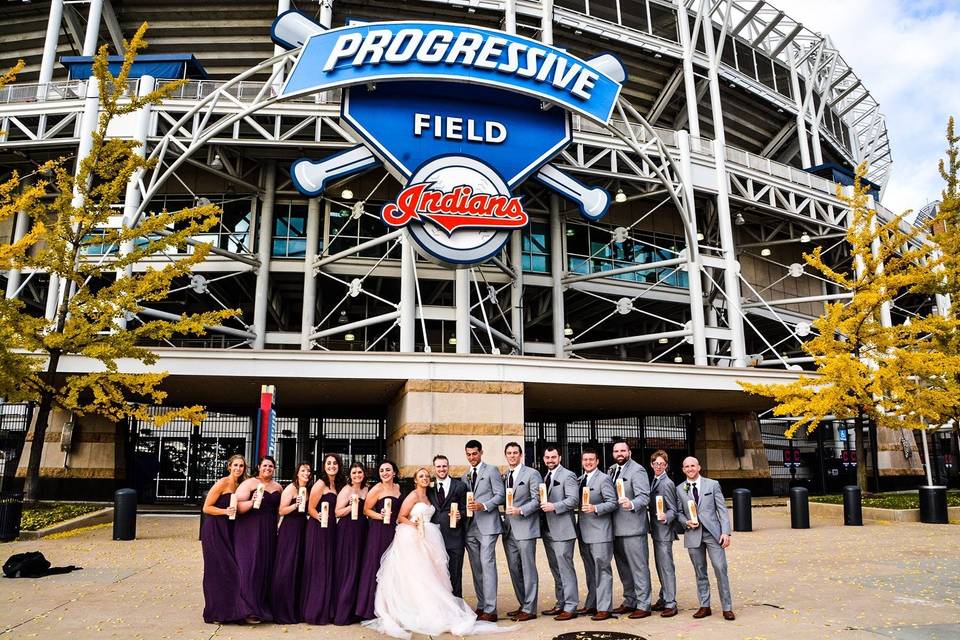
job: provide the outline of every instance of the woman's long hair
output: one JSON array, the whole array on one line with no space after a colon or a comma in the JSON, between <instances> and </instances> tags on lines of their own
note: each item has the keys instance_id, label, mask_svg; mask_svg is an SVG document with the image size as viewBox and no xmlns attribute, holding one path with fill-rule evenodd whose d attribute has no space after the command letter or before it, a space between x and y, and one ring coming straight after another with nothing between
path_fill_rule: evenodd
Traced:
<instances>
[{"instance_id":1,"label":"woman's long hair","mask_svg":"<svg viewBox=\"0 0 960 640\"><path fill-rule=\"evenodd\" d=\"M312 464L307 461L302 461L297 464L296 469L294 476L292 480L292 484L299 490L300 488L305 487L309 490L312 484L312 475L310 480L308 480L305 484L301 485L299 479L299 473L301 468L305 466L310 468L312 474L313 468Z\"/></svg>"},{"instance_id":2,"label":"woman's long hair","mask_svg":"<svg viewBox=\"0 0 960 640\"><path fill-rule=\"evenodd\" d=\"M332 453L328 453L323 456L323 461L317 474L318 478L324 481L328 488L337 493L342 488L349 485L349 480L341 458L338 454ZM337 464L338 470L334 476L328 476L326 469L326 462L332 457Z\"/></svg>"},{"instance_id":3,"label":"woman's long hair","mask_svg":"<svg viewBox=\"0 0 960 640\"><path fill-rule=\"evenodd\" d=\"M363 473L364 476L362 481L359 488L363 489L368 483L369 479L369 475L366 467L359 461L354 461L351 465L347 474L348 485L352 487L352 480L350 477L354 468L360 469Z\"/></svg>"},{"instance_id":4,"label":"woman's long hair","mask_svg":"<svg viewBox=\"0 0 960 640\"><path fill-rule=\"evenodd\" d=\"M242 461L244 466L244 472L237 481L237 487L241 483L248 478L248 466L244 456L239 454L235 454L229 458L226 462L226 468L228 477L231 477L230 467L234 461L238 459Z\"/></svg>"}]
</instances>

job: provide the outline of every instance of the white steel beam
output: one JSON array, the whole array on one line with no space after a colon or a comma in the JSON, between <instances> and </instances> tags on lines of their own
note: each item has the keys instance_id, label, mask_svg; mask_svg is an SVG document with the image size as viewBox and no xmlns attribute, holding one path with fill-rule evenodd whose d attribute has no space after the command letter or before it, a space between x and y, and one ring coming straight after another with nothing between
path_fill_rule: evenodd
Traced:
<instances>
[{"instance_id":1,"label":"white steel beam","mask_svg":"<svg viewBox=\"0 0 960 640\"><path fill-rule=\"evenodd\" d=\"M313 265L316 258L316 251L319 244L321 213L321 198L311 198L308 202L306 226L306 249L304 259L303 287L300 350L310 350L312 346L310 337L313 332L316 313L317 283Z\"/></svg>"},{"instance_id":2,"label":"white steel beam","mask_svg":"<svg viewBox=\"0 0 960 640\"><path fill-rule=\"evenodd\" d=\"M273 214L275 198L276 176L276 160L268 160L264 166L264 191L258 218L258 246L259 264L256 281L254 307L254 320L253 329L256 336L253 346L256 350L265 348L267 312L270 305L270 268L272 253Z\"/></svg>"}]
</instances>

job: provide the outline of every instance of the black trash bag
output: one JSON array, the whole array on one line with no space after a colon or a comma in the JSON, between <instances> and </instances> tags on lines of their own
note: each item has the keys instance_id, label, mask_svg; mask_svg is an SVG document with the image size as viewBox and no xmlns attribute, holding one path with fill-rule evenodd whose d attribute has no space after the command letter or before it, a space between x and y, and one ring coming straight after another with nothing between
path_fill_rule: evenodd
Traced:
<instances>
[{"instance_id":1,"label":"black trash bag","mask_svg":"<svg viewBox=\"0 0 960 640\"><path fill-rule=\"evenodd\" d=\"M2 569L6 578L37 578L52 575L68 573L82 568L72 565L61 567L51 567L51 563L47 560L41 552L35 551L11 555L3 565Z\"/></svg>"}]
</instances>

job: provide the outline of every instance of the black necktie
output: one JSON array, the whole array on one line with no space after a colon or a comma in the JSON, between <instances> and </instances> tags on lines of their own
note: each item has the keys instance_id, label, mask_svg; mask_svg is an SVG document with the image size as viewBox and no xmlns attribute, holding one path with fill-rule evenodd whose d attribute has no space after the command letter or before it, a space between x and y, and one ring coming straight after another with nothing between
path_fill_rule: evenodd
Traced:
<instances>
[{"instance_id":1,"label":"black necktie","mask_svg":"<svg viewBox=\"0 0 960 640\"><path fill-rule=\"evenodd\" d=\"M507 488L511 488L511 490L514 486L514 476L513 471L508 471Z\"/></svg>"},{"instance_id":2,"label":"black necktie","mask_svg":"<svg viewBox=\"0 0 960 640\"><path fill-rule=\"evenodd\" d=\"M438 503L442 506L445 501L444 483L438 483Z\"/></svg>"},{"instance_id":3,"label":"black necktie","mask_svg":"<svg viewBox=\"0 0 960 640\"><path fill-rule=\"evenodd\" d=\"M545 481L545 485L548 491L551 487L552 479L552 471L549 471L547 475Z\"/></svg>"},{"instance_id":4,"label":"black necktie","mask_svg":"<svg viewBox=\"0 0 960 640\"><path fill-rule=\"evenodd\" d=\"M694 499L697 504L699 503L699 492L696 483L689 483L692 488Z\"/></svg>"},{"instance_id":5,"label":"black necktie","mask_svg":"<svg viewBox=\"0 0 960 640\"><path fill-rule=\"evenodd\" d=\"M587 486L587 475L585 474L581 479L580 483L580 487L581 491Z\"/></svg>"},{"instance_id":6,"label":"black necktie","mask_svg":"<svg viewBox=\"0 0 960 640\"><path fill-rule=\"evenodd\" d=\"M471 471L470 481L471 485L471 491L475 491L476 482L476 478L477 472L475 466Z\"/></svg>"}]
</instances>

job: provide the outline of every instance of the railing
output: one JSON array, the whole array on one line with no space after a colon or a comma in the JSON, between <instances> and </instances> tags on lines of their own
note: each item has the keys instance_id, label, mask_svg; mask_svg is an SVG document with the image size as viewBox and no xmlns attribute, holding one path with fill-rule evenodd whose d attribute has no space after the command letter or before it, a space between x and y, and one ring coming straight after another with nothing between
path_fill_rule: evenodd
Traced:
<instances>
[{"instance_id":1,"label":"railing","mask_svg":"<svg viewBox=\"0 0 960 640\"><path fill-rule=\"evenodd\" d=\"M26 84L13 84L0 88L0 104L30 103L65 100L76 100L84 98L86 89L86 80L71 80L69 81L60 81L43 84L38 83Z\"/></svg>"}]
</instances>

